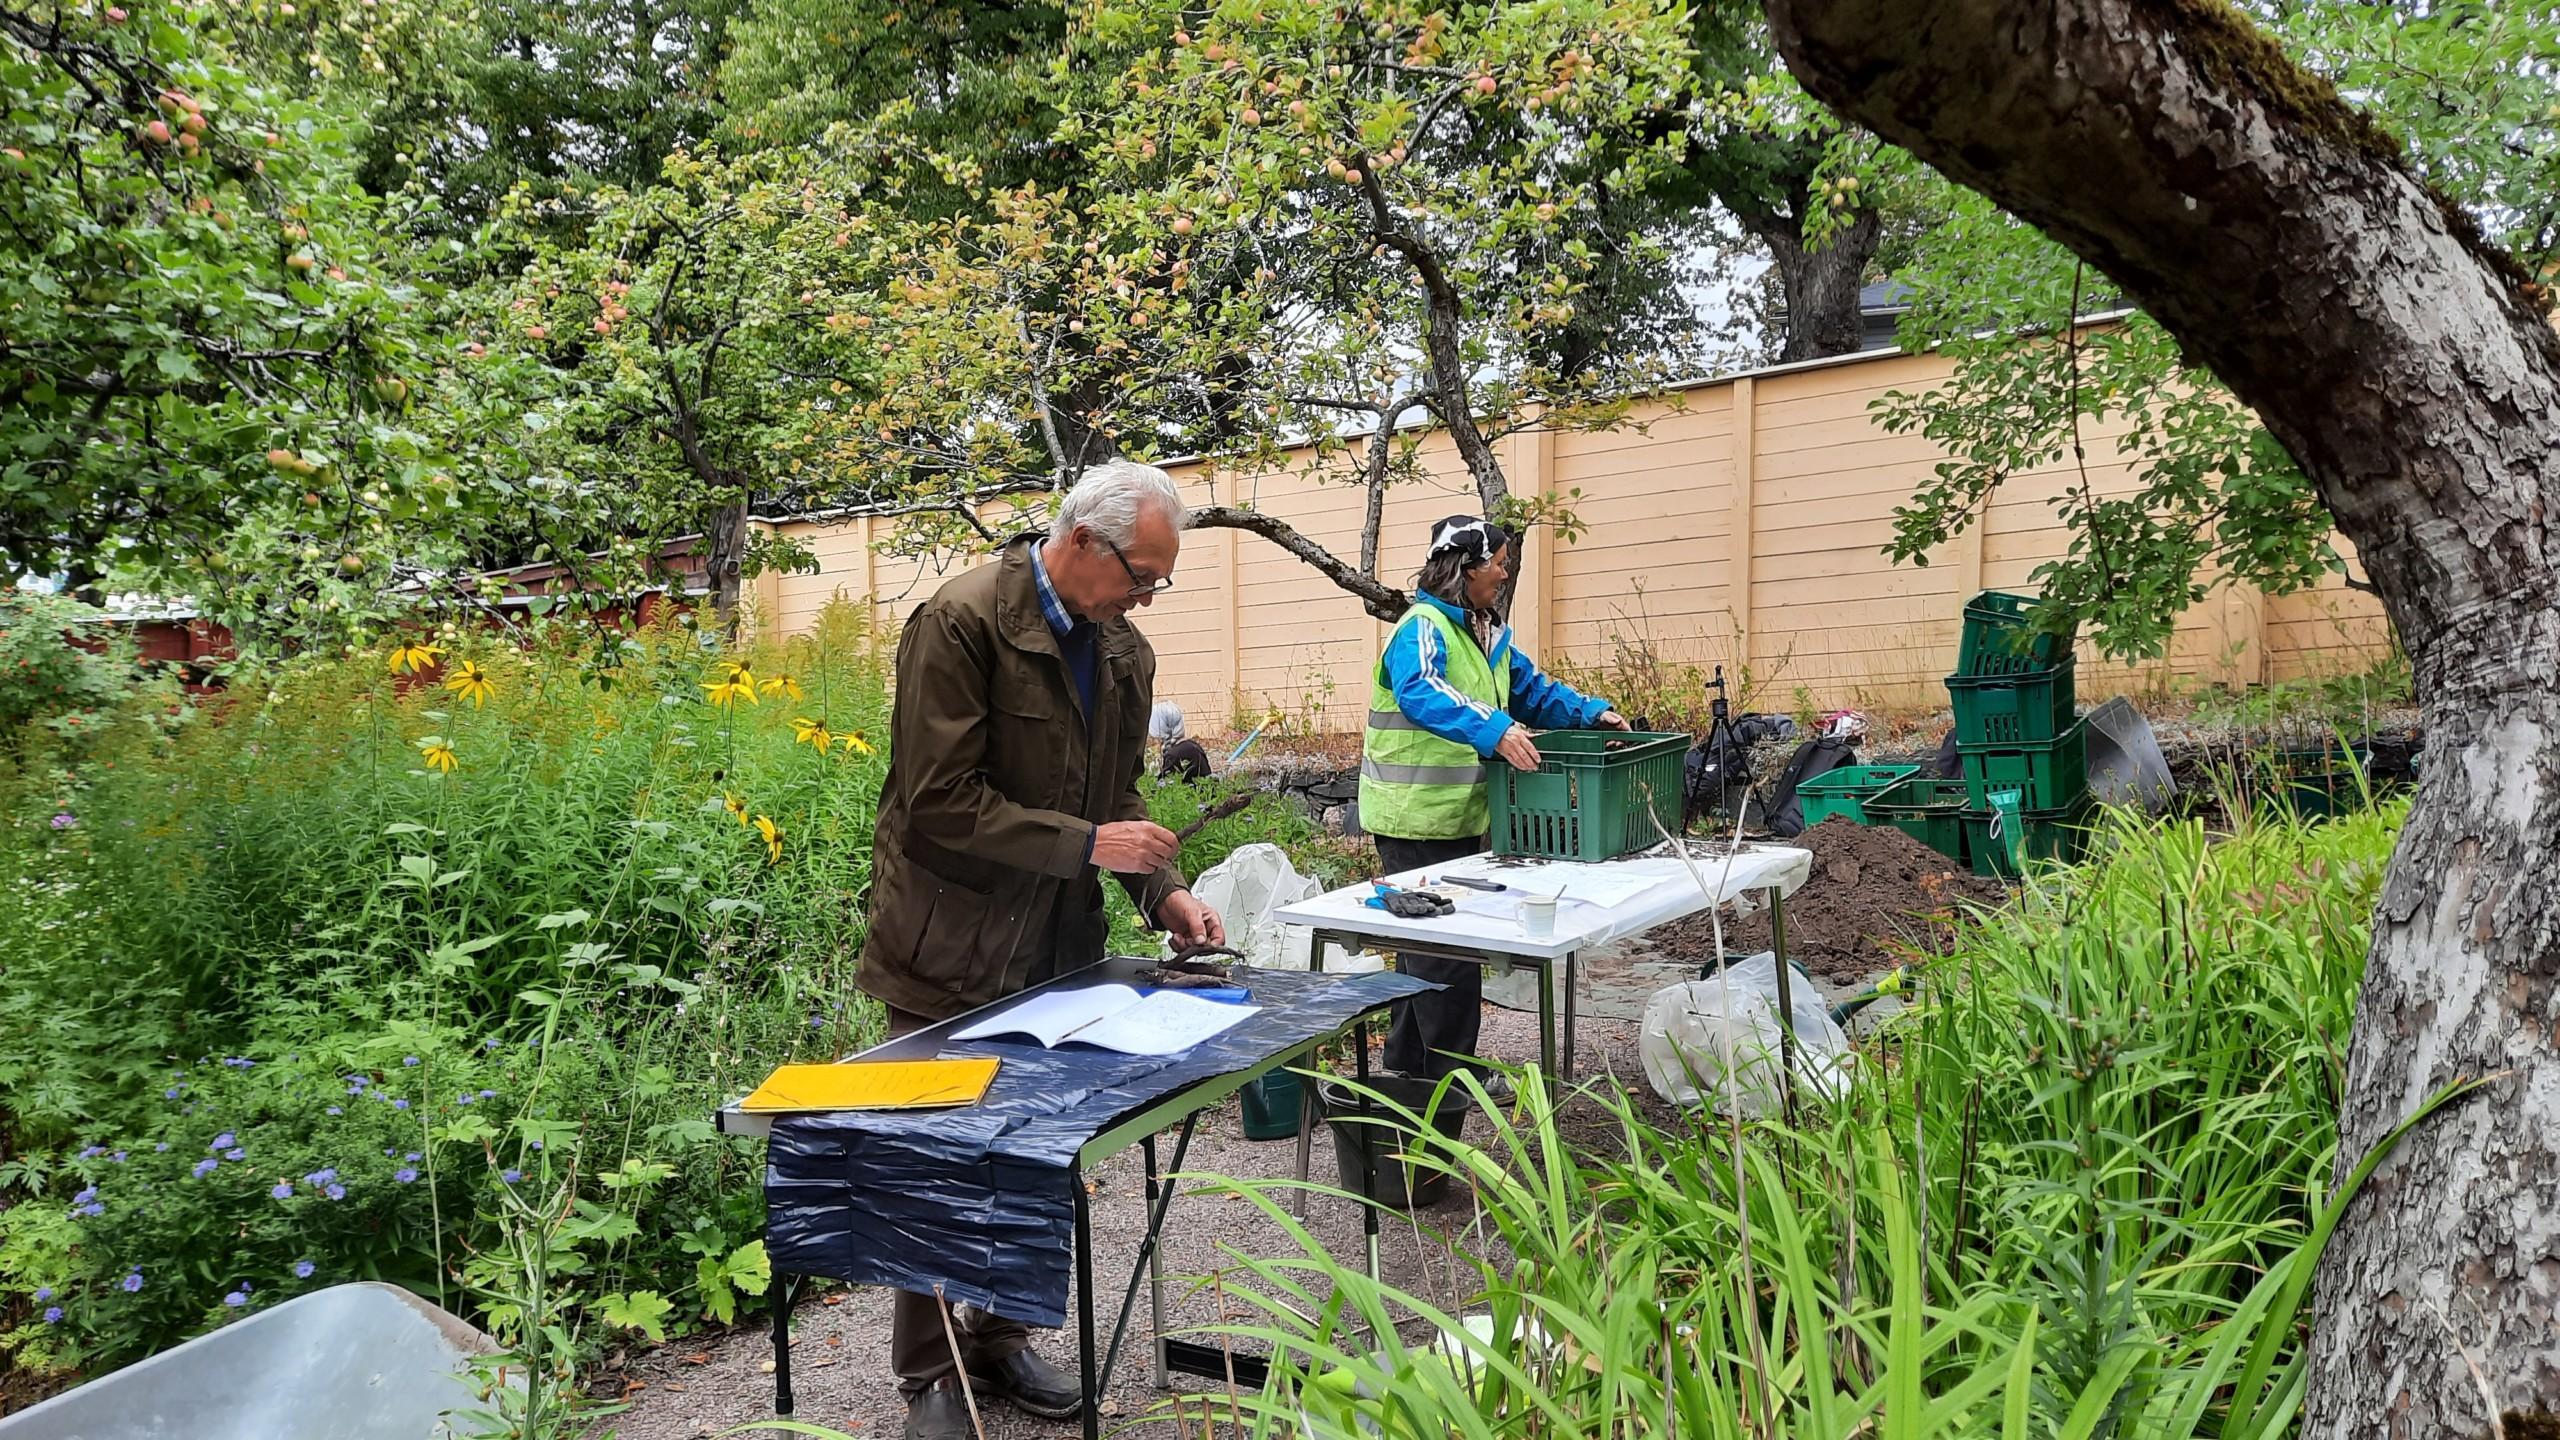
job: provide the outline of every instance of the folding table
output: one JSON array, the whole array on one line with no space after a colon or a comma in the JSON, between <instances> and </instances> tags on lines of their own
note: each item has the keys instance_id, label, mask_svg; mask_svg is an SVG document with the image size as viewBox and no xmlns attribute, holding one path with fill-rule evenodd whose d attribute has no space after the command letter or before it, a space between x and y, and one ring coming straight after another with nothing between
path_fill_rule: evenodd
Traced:
<instances>
[{"instance_id":1,"label":"folding table","mask_svg":"<svg viewBox=\"0 0 2560 1440\"><path fill-rule=\"evenodd\" d=\"M1367 949L1473 963L1501 973L1522 964L1538 971L1541 1058L1547 1075L1568 1080L1574 1061L1579 955L1585 949L1697 914L1748 893L1761 892L1772 909L1774 946L1784 961L1783 899L1810 876L1811 853L1796 847L1687 842L1688 854L1655 853L1594 864L1481 854L1388 877L1388 884L1408 887L1451 876L1502 885L1494 894L1450 886L1458 908L1453 915L1407 920L1366 904L1375 892L1371 882L1346 887L1276 910L1273 919L1312 930L1311 963L1320 970L1328 943L1355 954ZM1518 917L1522 896L1554 894L1563 891L1550 936L1532 938ZM1564 973L1563 1064L1559 1067L1553 974L1560 962Z\"/></svg>"},{"instance_id":2,"label":"folding table","mask_svg":"<svg viewBox=\"0 0 2560 1440\"><path fill-rule=\"evenodd\" d=\"M1258 1015L1209 1043L1237 1052L1230 1067L1165 1088L1127 1109L1100 1115L1063 1170L1073 1207L1074 1289L1087 1440L1098 1438L1102 1384L1113 1368L1142 1284L1148 1284L1155 1381L1161 1389L1171 1371L1223 1379L1231 1359L1242 1382L1260 1384L1262 1360L1162 1337L1163 1280L1158 1240L1175 1191L1157 1168L1157 1133L1179 1125L1169 1171L1179 1173L1200 1115L1263 1074L1305 1058L1326 1041L1357 1030L1355 1079L1368 1079L1366 1031L1370 1016L1402 997L1434 986L1401 975L1372 974L1328 979L1316 1004L1341 1016L1320 1032L1256 1039ZM1098 1348L1090 1219L1083 1176L1091 1167L1136 1146L1145 1164L1146 1229L1106 1347ZM954 1047L954 1034L1037 993L1108 984L1140 985L1155 961L1116 957L851 1056L849 1060L928 1059ZM773 1277L776 1413L792 1413L789 1319L793 1292L804 1275L777 1266ZM734 1100L717 1111L714 1122L721 1133L771 1136L775 1120L796 1118L743 1111ZM1239 969L1239 980L1256 991L1306 996L1309 976ZM1378 1213L1364 1205L1363 1222L1373 1269L1378 1254ZM1303 1120L1298 1173L1304 1178L1307 1135ZM1007 1082L1002 1068L988 1098L994 1102ZM769 1161L766 1177L770 1215L775 1168ZM982 1054L985 1046L960 1046Z\"/></svg>"}]
</instances>

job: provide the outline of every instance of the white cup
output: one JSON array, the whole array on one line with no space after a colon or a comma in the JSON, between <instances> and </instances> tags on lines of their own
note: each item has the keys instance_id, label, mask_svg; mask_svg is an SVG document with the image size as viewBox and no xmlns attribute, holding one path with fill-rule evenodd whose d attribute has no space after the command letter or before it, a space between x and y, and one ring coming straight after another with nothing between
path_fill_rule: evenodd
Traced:
<instances>
[{"instance_id":1,"label":"white cup","mask_svg":"<svg viewBox=\"0 0 2560 1440\"><path fill-rule=\"evenodd\" d=\"M1550 938L1554 933L1558 898L1553 895L1524 895L1518 902L1519 920L1525 934L1531 938Z\"/></svg>"}]
</instances>

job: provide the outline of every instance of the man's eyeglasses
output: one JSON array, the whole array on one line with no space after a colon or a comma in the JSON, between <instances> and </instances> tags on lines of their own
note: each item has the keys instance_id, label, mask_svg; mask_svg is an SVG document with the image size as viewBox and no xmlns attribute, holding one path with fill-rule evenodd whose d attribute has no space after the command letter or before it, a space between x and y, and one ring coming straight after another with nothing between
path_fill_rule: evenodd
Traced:
<instances>
[{"instance_id":1,"label":"man's eyeglasses","mask_svg":"<svg viewBox=\"0 0 2560 1440\"><path fill-rule=\"evenodd\" d=\"M1174 581L1170 576L1150 581L1140 576L1129 563L1119 546L1097 532L1093 537L1110 550L1131 581L1130 597L1143 597L1163 594L1174 586Z\"/></svg>"}]
</instances>

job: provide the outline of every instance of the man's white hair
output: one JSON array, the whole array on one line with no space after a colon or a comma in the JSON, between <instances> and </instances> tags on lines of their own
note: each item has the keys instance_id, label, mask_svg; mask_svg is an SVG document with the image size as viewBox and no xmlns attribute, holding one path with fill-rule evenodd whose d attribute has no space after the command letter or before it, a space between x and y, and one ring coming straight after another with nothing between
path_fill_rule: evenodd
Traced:
<instances>
[{"instance_id":1,"label":"man's white hair","mask_svg":"<svg viewBox=\"0 0 2560 1440\"><path fill-rule=\"evenodd\" d=\"M1117 546L1132 544L1140 515L1147 507L1159 507L1176 530L1183 528L1188 515L1172 479L1160 468L1123 460L1113 460L1087 470L1060 502L1050 526L1051 538L1063 540L1081 525Z\"/></svg>"}]
</instances>

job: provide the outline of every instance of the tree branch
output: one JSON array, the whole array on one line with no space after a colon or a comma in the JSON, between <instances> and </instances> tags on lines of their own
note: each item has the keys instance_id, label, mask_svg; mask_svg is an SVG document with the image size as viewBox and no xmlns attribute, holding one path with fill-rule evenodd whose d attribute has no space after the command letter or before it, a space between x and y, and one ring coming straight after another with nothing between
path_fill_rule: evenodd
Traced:
<instances>
[{"instance_id":1,"label":"tree branch","mask_svg":"<svg viewBox=\"0 0 2560 1440\"><path fill-rule=\"evenodd\" d=\"M1338 587L1359 599L1370 616L1391 623L1401 618L1411 603L1408 596L1349 565L1283 520L1260 511L1225 505L1192 507L1188 515L1188 529L1225 528L1239 530L1267 539L1318 571Z\"/></svg>"}]
</instances>

